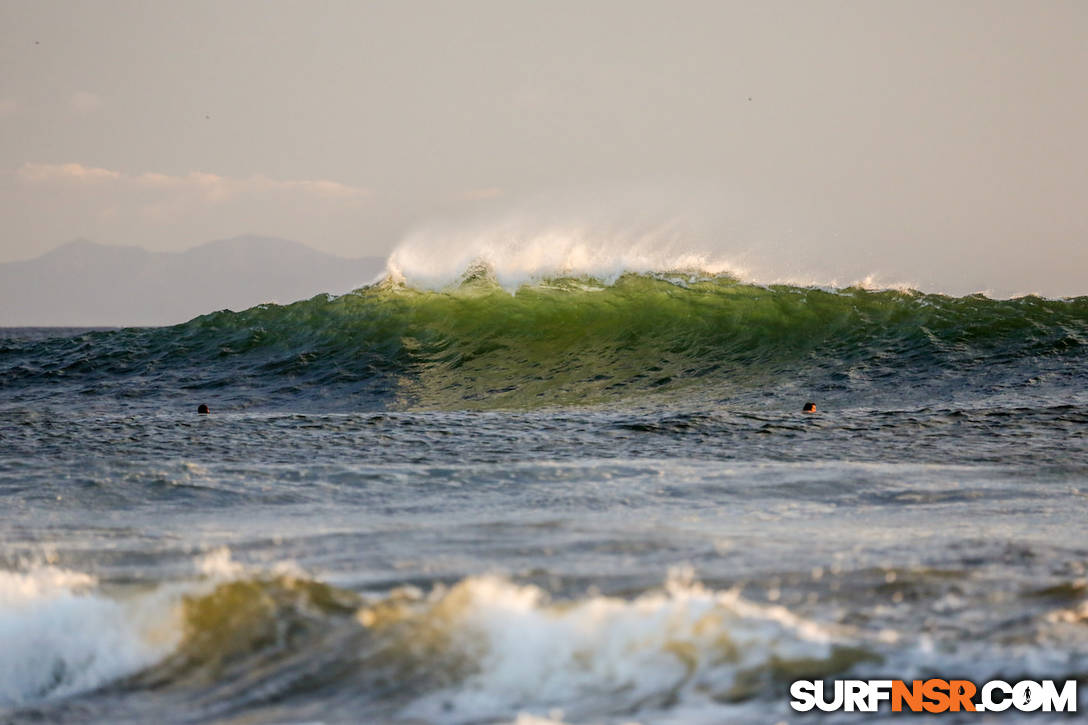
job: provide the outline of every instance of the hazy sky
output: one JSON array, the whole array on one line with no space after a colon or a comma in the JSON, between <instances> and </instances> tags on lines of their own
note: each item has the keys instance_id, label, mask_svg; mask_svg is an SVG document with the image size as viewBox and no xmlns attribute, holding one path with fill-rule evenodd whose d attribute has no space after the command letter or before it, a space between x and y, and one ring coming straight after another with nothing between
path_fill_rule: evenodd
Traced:
<instances>
[{"instance_id":1,"label":"hazy sky","mask_svg":"<svg viewBox=\"0 0 1088 725\"><path fill-rule=\"evenodd\" d=\"M436 255L455 255L466 234L442 229L486 227L493 217L503 229L522 214L530 227L623 225L633 210L692 233L691 246L712 250L760 273L843 283L871 273L881 280L958 291L1088 293L1088 2L583 2L49 2L1 0L0 10L0 261L31 257L75 237L168 250L247 232L282 235L343 256L383 254L423 230Z\"/></svg>"}]
</instances>

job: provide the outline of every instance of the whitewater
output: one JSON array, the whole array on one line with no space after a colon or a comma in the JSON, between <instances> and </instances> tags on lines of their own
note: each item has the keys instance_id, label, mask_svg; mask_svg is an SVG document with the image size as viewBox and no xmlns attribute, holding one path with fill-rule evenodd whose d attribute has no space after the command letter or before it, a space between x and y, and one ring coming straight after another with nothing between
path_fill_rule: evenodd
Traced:
<instances>
[{"instance_id":1,"label":"whitewater","mask_svg":"<svg viewBox=\"0 0 1088 725\"><path fill-rule=\"evenodd\" d=\"M754 279L738 264L685 250L679 231L657 227L642 233L624 229L624 254L603 253L593 240L609 230L556 228L521 238L513 227L465 237L440 259L424 234L398 247L384 277L351 293L205 315L173 327L112 330L3 329L0 336L0 721L9 722L576 724L812 722L820 716L791 712L787 688L793 679L858 678L1077 679L1088 694L1088 298L952 296L911 289ZM869 722L871 715L840 713L827 722Z\"/></svg>"}]
</instances>

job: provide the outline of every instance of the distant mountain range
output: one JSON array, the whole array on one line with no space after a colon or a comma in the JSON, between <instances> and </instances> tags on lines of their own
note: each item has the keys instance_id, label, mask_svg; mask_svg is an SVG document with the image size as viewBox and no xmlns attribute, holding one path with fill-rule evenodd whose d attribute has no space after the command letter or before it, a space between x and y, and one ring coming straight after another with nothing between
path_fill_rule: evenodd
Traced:
<instances>
[{"instance_id":1,"label":"distant mountain range","mask_svg":"<svg viewBox=\"0 0 1088 725\"><path fill-rule=\"evenodd\" d=\"M266 302L286 303L325 292L342 293L374 281L384 268L383 257L341 258L323 253L296 242L271 237L242 236L207 243L179 253L152 252L136 247L105 245L83 240L73 241L34 259L0 264L0 326L138 326L174 324L219 309L241 310Z\"/></svg>"}]
</instances>

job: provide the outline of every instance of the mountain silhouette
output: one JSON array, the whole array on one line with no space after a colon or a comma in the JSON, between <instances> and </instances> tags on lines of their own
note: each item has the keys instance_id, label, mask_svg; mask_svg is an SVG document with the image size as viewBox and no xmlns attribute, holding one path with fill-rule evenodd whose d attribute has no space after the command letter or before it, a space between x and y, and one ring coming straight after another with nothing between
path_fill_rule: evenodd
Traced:
<instances>
[{"instance_id":1,"label":"mountain silhouette","mask_svg":"<svg viewBox=\"0 0 1088 725\"><path fill-rule=\"evenodd\" d=\"M143 326L176 324L208 312L223 309L241 310L266 302L286 303L325 292L339 294L372 282L384 268L383 257L344 258L332 256L290 240L249 235L210 242L179 253L151 252L138 247L107 245L84 240L73 241L32 260L0 264L0 326Z\"/></svg>"}]
</instances>

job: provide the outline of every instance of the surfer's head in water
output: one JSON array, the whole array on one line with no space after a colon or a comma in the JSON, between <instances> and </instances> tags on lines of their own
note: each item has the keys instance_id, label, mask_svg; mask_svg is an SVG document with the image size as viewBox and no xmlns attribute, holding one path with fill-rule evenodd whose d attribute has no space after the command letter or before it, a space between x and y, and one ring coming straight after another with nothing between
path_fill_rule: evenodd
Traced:
<instances>
[{"instance_id":1,"label":"surfer's head in water","mask_svg":"<svg viewBox=\"0 0 1088 725\"><path fill-rule=\"evenodd\" d=\"M803 407L802 412L807 413L816 413L816 407L813 402L806 402Z\"/></svg>"},{"instance_id":2,"label":"surfer's head in water","mask_svg":"<svg viewBox=\"0 0 1088 725\"><path fill-rule=\"evenodd\" d=\"M205 404L200 404L197 410L198 414L209 414L211 409Z\"/></svg>"}]
</instances>

